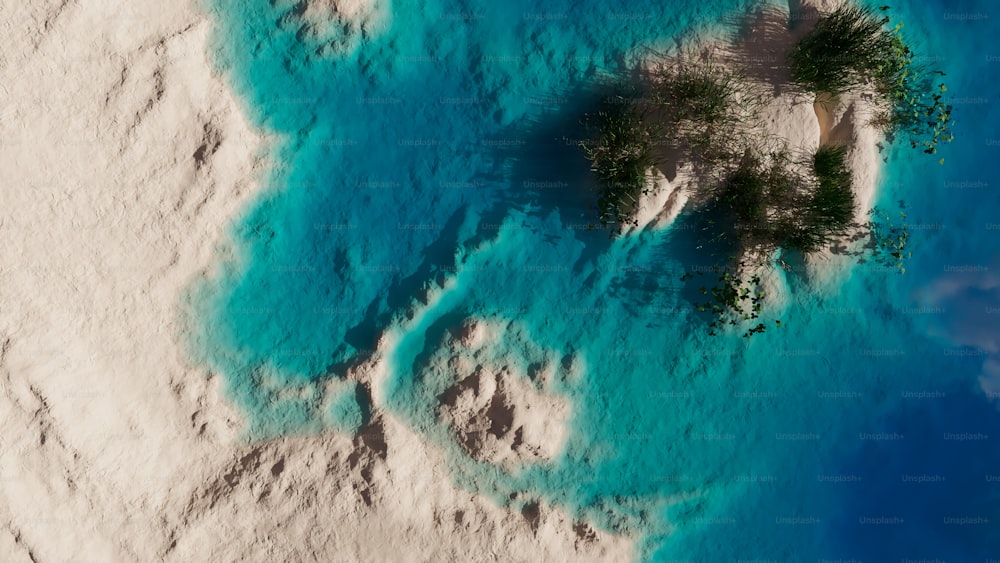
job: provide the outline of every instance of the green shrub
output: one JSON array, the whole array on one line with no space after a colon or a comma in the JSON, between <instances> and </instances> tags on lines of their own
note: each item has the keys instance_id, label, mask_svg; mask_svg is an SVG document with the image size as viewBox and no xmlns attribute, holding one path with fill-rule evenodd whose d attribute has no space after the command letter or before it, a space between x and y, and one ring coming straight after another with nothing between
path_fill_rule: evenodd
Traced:
<instances>
[{"instance_id":1,"label":"green shrub","mask_svg":"<svg viewBox=\"0 0 1000 563\"><path fill-rule=\"evenodd\" d=\"M876 207L869 212L871 218L867 225L871 242L872 257L877 262L886 267L897 269L901 274L905 274L905 260L912 257L912 253L909 249L910 230L905 222L907 217L905 212L899 210L899 217L902 222L897 223L885 212Z\"/></svg>"},{"instance_id":2,"label":"green shrub","mask_svg":"<svg viewBox=\"0 0 1000 563\"><path fill-rule=\"evenodd\" d=\"M740 90L736 77L731 73L708 65L698 66L675 65L662 67L656 73L654 93L656 103L662 107L669 123L676 124L687 122L708 126L720 125L726 122Z\"/></svg>"},{"instance_id":3,"label":"green shrub","mask_svg":"<svg viewBox=\"0 0 1000 563\"><path fill-rule=\"evenodd\" d=\"M768 177L759 157L748 150L744 155L738 168L725 180L718 197L721 209L731 218L733 228L742 243L747 243L758 233L766 228L768 215Z\"/></svg>"},{"instance_id":4,"label":"green shrub","mask_svg":"<svg viewBox=\"0 0 1000 563\"><path fill-rule=\"evenodd\" d=\"M597 113L588 117L588 124L595 133L592 138L580 143L597 178L599 187L598 206L598 218L603 226L621 226L631 222L637 210L639 200L645 189L647 170L656 163L653 150L653 137L641 106L633 98L621 95L615 95L606 99Z\"/></svg>"},{"instance_id":5,"label":"green shrub","mask_svg":"<svg viewBox=\"0 0 1000 563\"><path fill-rule=\"evenodd\" d=\"M586 116L585 121L591 136L581 144L599 185L598 204L598 219L603 226L621 227L632 222L647 183L646 173L665 151L675 151L695 166L702 180L709 177L726 178L748 147L757 147L767 142L760 139L759 113L764 104L762 95L737 73L710 65L693 65L675 64L660 67L648 75L644 91L627 86L617 86L615 95L607 97L597 111Z\"/></svg>"},{"instance_id":6,"label":"green shrub","mask_svg":"<svg viewBox=\"0 0 1000 563\"><path fill-rule=\"evenodd\" d=\"M814 170L818 183L808 210L807 221L822 227L827 233L840 234L851 226L856 210L856 205L851 173L846 164L846 149L842 146L821 146L814 155Z\"/></svg>"},{"instance_id":7,"label":"green shrub","mask_svg":"<svg viewBox=\"0 0 1000 563\"><path fill-rule=\"evenodd\" d=\"M715 286L701 288L701 292L708 300L696 305L699 312L710 313L715 319L709 323L709 336L716 336L718 331L730 326L738 326L747 322L759 321L763 308L766 292L761 278L758 273L746 278L742 271L747 264L740 262L721 267L715 266L712 270L718 275ZM742 336L748 338L755 334L766 332L765 323L758 322L755 326L747 328ZM775 319L775 327L782 327L782 321ZM691 274L684 274L682 281L692 278Z\"/></svg>"},{"instance_id":8,"label":"green shrub","mask_svg":"<svg viewBox=\"0 0 1000 563\"><path fill-rule=\"evenodd\" d=\"M751 83L738 73L710 64L691 65L678 63L659 67L651 75L651 113L664 124L664 140L666 144L680 150L693 162L711 166L729 163L739 158L752 137L759 132L759 113L764 104L762 96Z\"/></svg>"},{"instance_id":9,"label":"green shrub","mask_svg":"<svg viewBox=\"0 0 1000 563\"><path fill-rule=\"evenodd\" d=\"M813 160L813 170L816 177L816 185L810 196L795 211L796 219L783 234L782 245L806 253L814 252L829 244L833 238L844 235L852 225L857 206L852 181L852 175L845 162L846 150L843 146L821 146L815 154Z\"/></svg>"},{"instance_id":10,"label":"green shrub","mask_svg":"<svg viewBox=\"0 0 1000 563\"><path fill-rule=\"evenodd\" d=\"M939 143L951 142L951 106L944 102L945 84L935 84L934 76L943 74L914 63L913 53L902 35L903 24L898 24L891 30L885 27L890 20L887 16L877 14L871 7L845 4L819 21L815 28L798 42L790 53L788 61L793 82L817 94L838 95L870 87L876 96L878 109L871 123L881 129L891 142L900 132L909 135L912 147L922 147L926 154L935 154Z\"/></svg>"},{"instance_id":11,"label":"green shrub","mask_svg":"<svg viewBox=\"0 0 1000 563\"><path fill-rule=\"evenodd\" d=\"M813 92L839 95L865 83L872 78L882 81L892 81L904 65L905 51L898 51L899 44L894 36L884 28L889 18L876 15L871 8L849 4L845 4L820 20L814 29L797 43L789 55L789 65L793 81Z\"/></svg>"}]
</instances>

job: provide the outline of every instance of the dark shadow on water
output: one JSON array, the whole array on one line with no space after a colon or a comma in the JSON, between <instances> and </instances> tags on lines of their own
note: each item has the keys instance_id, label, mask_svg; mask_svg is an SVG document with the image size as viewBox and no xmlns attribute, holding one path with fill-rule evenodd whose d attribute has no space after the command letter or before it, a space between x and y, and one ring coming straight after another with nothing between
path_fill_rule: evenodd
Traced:
<instances>
[{"instance_id":1,"label":"dark shadow on water","mask_svg":"<svg viewBox=\"0 0 1000 563\"><path fill-rule=\"evenodd\" d=\"M696 210L688 210L680 215L671 227L671 235L664 252L680 262L680 276L677 280L680 302L697 312L699 306L710 301L710 291L720 283L719 278L724 270L731 262L736 249L733 233L728 233L729 237L720 239L714 238L712 234L720 232L718 225L726 220L724 214L711 206ZM697 315L708 323L713 318L707 313Z\"/></svg>"},{"instance_id":2,"label":"dark shadow on water","mask_svg":"<svg viewBox=\"0 0 1000 563\"><path fill-rule=\"evenodd\" d=\"M468 316L470 312L462 309L457 309L443 315L428 326L424 334L424 346L414 359L414 382L419 382L421 370L430 364L430 359L446 339L448 334L457 329Z\"/></svg>"},{"instance_id":3,"label":"dark shadow on water","mask_svg":"<svg viewBox=\"0 0 1000 563\"><path fill-rule=\"evenodd\" d=\"M423 261L414 273L401 279L390 288L387 294L386 301L390 310L398 310L407 306L418 293L430 288L431 282L442 269L454 269L455 263L455 254L459 244L460 230L468 212L467 206L462 206L451 215L442 227L438 238L422 251Z\"/></svg>"},{"instance_id":4,"label":"dark shadow on water","mask_svg":"<svg viewBox=\"0 0 1000 563\"><path fill-rule=\"evenodd\" d=\"M523 139L523 144L505 152L510 165L509 182L486 217L503 217L512 209L530 210L529 215L541 218L556 210L559 214L566 232L585 244L585 250L571 268L578 273L609 252L614 241L610 231L597 224L597 188L590 165L578 143L590 133L582 123L586 115L595 112L608 97L621 92L619 87L605 83L588 83L573 91L553 95L567 102L510 133L511 138ZM717 286L719 273L735 251L730 239L715 242L710 239L714 228L710 222L724 220L715 209L693 211L687 207L664 232L644 232L626 234L628 249L616 256L618 271L607 296L637 317L647 318L651 306L678 292L682 306L697 312L697 306L708 300L701 290ZM537 239L539 246L560 234L552 233ZM653 252L640 255L636 247L648 245ZM686 281L681 278L686 271L692 275ZM481 230L479 236L485 238L491 234ZM580 281L584 286L594 280L586 279ZM680 262L680 269L668 266ZM708 324L710 315L702 315Z\"/></svg>"},{"instance_id":5,"label":"dark shadow on water","mask_svg":"<svg viewBox=\"0 0 1000 563\"><path fill-rule=\"evenodd\" d=\"M423 250L423 259L419 267L411 274L394 281L387 290L385 298L385 308L378 302L372 302L366 309L361 322L348 330L345 335L345 341L359 350L372 350L376 348L378 336L394 315L414 305L414 300L426 296L428 291L440 286L442 273L456 270L455 253L460 243L460 230L468 212L467 207L463 206L453 213L442 227L438 238ZM363 354L358 358L354 359L350 363L365 359L368 354Z\"/></svg>"},{"instance_id":6,"label":"dark shadow on water","mask_svg":"<svg viewBox=\"0 0 1000 563\"><path fill-rule=\"evenodd\" d=\"M602 88L596 85L584 85L574 90L552 94L552 98L561 102L557 107L547 108L530 122L519 124L506 135L516 140L517 146L499 152L507 163L507 182L491 211L518 209L527 212L529 217L543 218L553 211L558 211L565 230L588 246L588 254L597 254L606 250L610 244L609 232L597 223L596 188L588 162L579 144L588 134L580 120L598 106L603 95Z\"/></svg>"},{"instance_id":7,"label":"dark shadow on water","mask_svg":"<svg viewBox=\"0 0 1000 563\"><path fill-rule=\"evenodd\" d=\"M358 350L373 350L375 346L375 342L378 337L379 327L377 321L378 311L381 305L376 301L374 301L366 307L360 323L350 328L345 333L343 341ZM331 369L336 369L336 366L332 366Z\"/></svg>"},{"instance_id":8,"label":"dark shadow on water","mask_svg":"<svg viewBox=\"0 0 1000 563\"><path fill-rule=\"evenodd\" d=\"M357 385L354 392L355 398L359 407L360 413L360 428L364 428L368 426L372 419L372 403L369 391L363 385Z\"/></svg>"}]
</instances>

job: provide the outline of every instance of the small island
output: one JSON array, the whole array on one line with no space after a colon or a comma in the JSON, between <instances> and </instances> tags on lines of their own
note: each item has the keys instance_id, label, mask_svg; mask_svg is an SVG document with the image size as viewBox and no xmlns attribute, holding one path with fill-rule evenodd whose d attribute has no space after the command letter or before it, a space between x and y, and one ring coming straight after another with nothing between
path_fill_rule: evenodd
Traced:
<instances>
[{"instance_id":1,"label":"small island","mask_svg":"<svg viewBox=\"0 0 1000 563\"><path fill-rule=\"evenodd\" d=\"M763 277L776 268L790 269L789 261L829 252L834 245L867 240L869 250L891 261L904 273L902 260L908 233L873 206L877 169L884 143L905 142L929 155L937 154L938 144L950 142L951 108L945 101L946 86L937 80L942 73L918 64L902 33L903 23L891 27L887 6L877 10L847 2L828 12L813 8L818 16L789 30L787 14L762 11L735 45L705 41L657 59L611 82L599 108L584 119L591 136L581 144L597 181L597 221L615 236L653 225L669 224L683 209L705 215L707 241L730 249L716 269L717 284L700 292L707 297L697 308L716 316L709 325L712 336L725 326L742 327L744 338L768 329L760 318L768 297Z\"/></svg>"}]
</instances>

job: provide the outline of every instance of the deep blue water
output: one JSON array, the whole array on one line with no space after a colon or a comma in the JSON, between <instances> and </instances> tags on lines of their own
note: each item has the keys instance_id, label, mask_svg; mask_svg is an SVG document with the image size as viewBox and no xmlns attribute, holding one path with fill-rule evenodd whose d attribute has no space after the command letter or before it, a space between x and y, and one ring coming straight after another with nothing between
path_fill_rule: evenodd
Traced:
<instances>
[{"instance_id":1,"label":"deep blue water","mask_svg":"<svg viewBox=\"0 0 1000 563\"><path fill-rule=\"evenodd\" d=\"M385 406L447 451L456 483L506 503L512 497L545 499L598 526L633 534L640 559L710 561L753 559L778 561L935 559L967 562L999 557L1000 414L986 393L993 355L1000 353L998 258L1000 121L996 111L999 13L989 2L914 2L894 6L927 62L945 70L958 124L943 167L918 152L892 149L882 177L881 204L891 211L904 199L915 250L905 275L863 263L833 292L816 291L798 274L786 277L792 299L781 317L787 326L744 341L737 335L710 338L689 303L699 281L680 282L684 269L700 260L689 215L671 229L618 239L581 228L592 216L587 166L575 146L580 115L595 102L594 81L686 33L736 22L754 2L723 1L626 3L605 0L490 3L429 1L390 4L391 24L364 34L342 51L320 55L289 3L210 4L217 27L213 52L257 127L276 136L267 192L231 225L238 259L223 262L221 275L191 289L197 317L191 340L196 356L224 376L230 394L252 422L252 437L307 431L349 431L360 424L368 405L352 403L353 387L325 410L318 391L373 351L381 334L395 334ZM559 459L512 475L466 456L435 416L436 382L424 368L448 330L470 316L511 323L504 343L515 358L525 349L583 374L565 379L560 389L573 404L572 436ZM427 290L441 298L423 304ZM953 439L980 432L985 439Z\"/></svg>"}]
</instances>

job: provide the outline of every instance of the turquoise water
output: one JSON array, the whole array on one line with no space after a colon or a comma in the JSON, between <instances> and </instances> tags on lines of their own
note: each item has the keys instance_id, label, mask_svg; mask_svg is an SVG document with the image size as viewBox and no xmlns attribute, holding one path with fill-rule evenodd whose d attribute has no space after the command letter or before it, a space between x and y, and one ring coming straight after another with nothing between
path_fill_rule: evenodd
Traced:
<instances>
[{"instance_id":1,"label":"turquoise water","mask_svg":"<svg viewBox=\"0 0 1000 563\"><path fill-rule=\"evenodd\" d=\"M696 251L695 217L685 216L670 229L617 239L583 228L593 215L586 163L575 147L579 115L595 102L594 81L686 33L728 25L756 3L718 0L637 4L604 0L489 3L436 1L391 3L389 23L321 53L291 6L278 2L235 7L217 0L208 4L217 27L212 51L257 127L276 136L266 193L233 223L231 233L238 259L222 264L220 275L192 289L197 327L191 338L197 357L224 375L229 392L251 420L253 437L308 431L357 431L371 408L353 386L340 388L332 405L322 405L319 390L371 354L386 331L400 337L391 354L385 401L393 412L446 450L456 483L506 503L542 498L602 527L632 534L641 559L693 561L942 558L1000 557L1000 536L988 526L943 524L943 515L984 515L1000 520L999 485L985 477L1000 472L1000 455L985 442L943 441L937 433L977 429L1000 436L1000 419L977 381L1000 332L984 310L1000 303L990 272L998 265L996 171L990 164L1000 139L989 44L1000 20L986 1L947 7L931 2L898 7L931 62L947 71L960 125L943 167L917 153L893 152L884 172L881 200L889 210L905 198L916 250L905 277L870 263L859 265L833 295L817 292L797 273L786 276L792 296L780 329L745 340L736 335L711 338L690 304L700 280L680 282L682 272L707 260ZM427 365L448 330L470 316L512 323L504 342L513 357L540 356L564 366L558 388L572 403L571 437L559 459L513 474L467 457L436 418L436 387ZM943 482L916 484L899 476L932 472L948 478ZM862 524L858 517L901 517L899 524Z\"/></svg>"}]
</instances>

